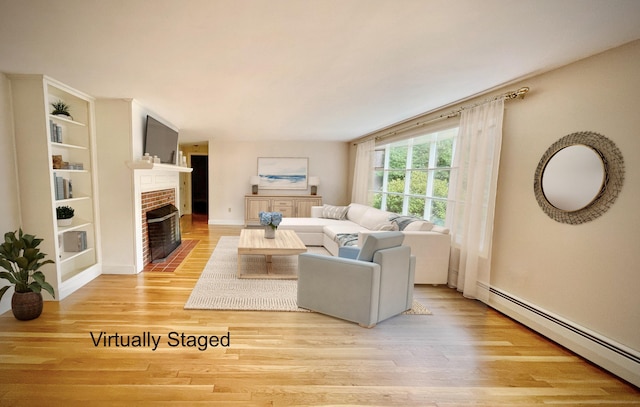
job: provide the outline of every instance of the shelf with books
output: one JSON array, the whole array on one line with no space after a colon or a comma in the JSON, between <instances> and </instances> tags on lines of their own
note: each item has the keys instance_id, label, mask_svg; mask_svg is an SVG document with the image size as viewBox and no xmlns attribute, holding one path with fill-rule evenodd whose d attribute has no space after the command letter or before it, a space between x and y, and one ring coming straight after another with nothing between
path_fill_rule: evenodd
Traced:
<instances>
[{"instance_id":1,"label":"shelf with books","mask_svg":"<svg viewBox=\"0 0 640 407\"><path fill-rule=\"evenodd\" d=\"M85 124L63 118L59 116L49 115L49 141L53 144L62 144L79 146L88 148L88 128Z\"/></svg>"},{"instance_id":2,"label":"shelf with books","mask_svg":"<svg viewBox=\"0 0 640 407\"><path fill-rule=\"evenodd\" d=\"M96 159L95 136L94 98L43 75L8 75L11 82L19 182L31 186L21 190L21 201L26 203L23 208L23 229L44 239L41 245L43 252L48 253L55 263L44 268L46 279L54 288L57 300L61 300L90 281L101 273L100 238L95 165ZM70 226L58 226L56 209L61 206L70 206L76 213ZM62 110L67 111L70 116L59 116ZM64 110L54 105L64 105ZM45 294L46 301L52 299Z\"/></svg>"}]
</instances>

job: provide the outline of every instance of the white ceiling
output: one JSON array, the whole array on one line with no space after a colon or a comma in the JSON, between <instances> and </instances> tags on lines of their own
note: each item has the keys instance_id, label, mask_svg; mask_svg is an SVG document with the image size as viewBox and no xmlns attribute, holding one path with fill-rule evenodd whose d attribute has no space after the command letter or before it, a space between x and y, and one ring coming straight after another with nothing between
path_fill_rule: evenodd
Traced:
<instances>
[{"instance_id":1,"label":"white ceiling","mask_svg":"<svg viewBox=\"0 0 640 407\"><path fill-rule=\"evenodd\" d=\"M349 140L391 124L531 74L542 72L640 38L640 1L633 0L0 0L0 71L7 73L43 73L96 97L134 98L179 128L182 142L197 142L212 139L260 140Z\"/></svg>"}]
</instances>

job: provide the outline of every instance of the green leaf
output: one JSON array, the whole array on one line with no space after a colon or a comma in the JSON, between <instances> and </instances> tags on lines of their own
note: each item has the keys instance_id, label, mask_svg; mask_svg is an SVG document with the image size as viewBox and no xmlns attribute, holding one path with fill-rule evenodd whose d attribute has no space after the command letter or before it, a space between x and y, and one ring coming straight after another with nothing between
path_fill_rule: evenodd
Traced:
<instances>
[{"instance_id":1,"label":"green leaf","mask_svg":"<svg viewBox=\"0 0 640 407\"><path fill-rule=\"evenodd\" d=\"M19 268L21 269L25 269L28 267L29 263L29 261L24 257L18 257L16 260L16 262Z\"/></svg>"},{"instance_id":2,"label":"green leaf","mask_svg":"<svg viewBox=\"0 0 640 407\"><path fill-rule=\"evenodd\" d=\"M44 282L41 283L42 288L46 290L54 299L55 297L55 295L53 287L48 283Z\"/></svg>"},{"instance_id":3,"label":"green leaf","mask_svg":"<svg viewBox=\"0 0 640 407\"><path fill-rule=\"evenodd\" d=\"M12 273L4 272L0 272L0 278L2 278L8 280L10 283L15 284L18 282L14 275Z\"/></svg>"},{"instance_id":4,"label":"green leaf","mask_svg":"<svg viewBox=\"0 0 640 407\"><path fill-rule=\"evenodd\" d=\"M33 273L32 278L37 282L40 284L46 283L45 282L45 275L40 271L36 271L38 272Z\"/></svg>"},{"instance_id":5,"label":"green leaf","mask_svg":"<svg viewBox=\"0 0 640 407\"><path fill-rule=\"evenodd\" d=\"M12 263L4 259L0 259L0 266L10 272L13 272L14 270L12 266Z\"/></svg>"},{"instance_id":6,"label":"green leaf","mask_svg":"<svg viewBox=\"0 0 640 407\"><path fill-rule=\"evenodd\" d=\"M1 300L6 291L11 287L9 286L5 286L0 289L0 300Z\"/></svg>"}]
</instances>

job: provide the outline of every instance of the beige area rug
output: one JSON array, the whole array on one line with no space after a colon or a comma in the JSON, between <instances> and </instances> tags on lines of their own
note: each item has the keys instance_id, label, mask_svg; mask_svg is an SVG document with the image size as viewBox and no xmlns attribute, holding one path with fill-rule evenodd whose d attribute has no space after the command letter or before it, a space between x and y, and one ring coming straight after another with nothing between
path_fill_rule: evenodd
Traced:
<instances>
[{"instance_id":1,"label":"beige area rug","mask_svg":"<svg viewBox=\"0 0 640 407\"><path fill-rule=\"evenodd\" d=\"M233 236L221 237L184 307L186 309L227 310L291 311L298 312L310 312L297 306L297 280L263 279L240 279L236 278L237 266L237 248L239 237ZM273 269L284 274L297 274L297 256L272 256ZM243 258L243 272L250 273L256 270L264 270L266 266L264 255L250 255ZM414 300L412 309L405 312L405 314L422 315L432 314L425 306ZM308 252L330 255L323 247L309 247Z\"/></svg>"}]
</instances>

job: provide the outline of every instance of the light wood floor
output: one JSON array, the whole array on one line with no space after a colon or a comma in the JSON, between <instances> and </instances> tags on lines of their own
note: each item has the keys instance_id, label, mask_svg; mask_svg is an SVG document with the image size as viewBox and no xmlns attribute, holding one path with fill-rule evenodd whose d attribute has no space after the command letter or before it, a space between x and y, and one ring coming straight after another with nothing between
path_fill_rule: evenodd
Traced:
<instances>
[{"instance_id":1,"label":"light wood floor","mask_svg":"<svg viewBox=\"0 0 640 407\"><path fill-rule=\"evenodd\" d=\"M464 299L455 291L446 287L416 286L415 294L434 314L429 316L398 316L370 329L315 313L184 311L182 307L221 235L239 235L239 227L208 226L183 217L183 238L201 240L182 266L174 273L142 273L136 276L103 275L61 302L47 302L42 317L25 323L15 320L10 312L0 315L0 405L69 405L114 406L175 405L264 406L317 405L412 406L500 406L577 405L640 406L640 391L478 302ZM125 335L163 335L158 349L94 345L90 332ZM201 350L192 347L168 346L169 332L214 336L230 335L230 346Z\"/></svg>"}]
</instances>

